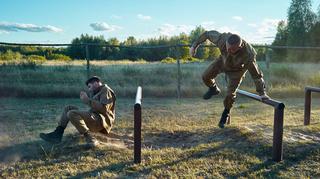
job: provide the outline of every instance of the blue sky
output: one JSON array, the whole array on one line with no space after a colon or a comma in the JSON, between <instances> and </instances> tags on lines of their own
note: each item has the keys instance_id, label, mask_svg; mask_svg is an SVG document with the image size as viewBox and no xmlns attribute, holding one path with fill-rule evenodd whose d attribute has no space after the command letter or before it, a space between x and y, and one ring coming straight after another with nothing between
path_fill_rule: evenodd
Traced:
<instances>
[{"instance_id":1,"label":"blue sky","mask_svg":"<svg viewBox=\"0 0 320 179\"><path fill-rule=\"evenodd\" d=\"M208 30L228 31L240 34L243 38L252 43L271 43L276 32L276 26L279 20L285 20L287 16L287 11L290 4L291 0L270 0L266 1L250 0L244 0L240 1L230 0L217 1L213 0L130 0L34 0L0 0L0 41L5 42L28 43L70 43L73 38L78 37L83 33L94 35L102 35L107 39L112 37L116 37L121 41L125 40L128 36L133 36L139 39L145 39L162 35L172 36L183 32L188 33L197 26L201 25ZM313 11L316 11L320 3L320 0L312 0Z\"/></svg>"}]
</instances>

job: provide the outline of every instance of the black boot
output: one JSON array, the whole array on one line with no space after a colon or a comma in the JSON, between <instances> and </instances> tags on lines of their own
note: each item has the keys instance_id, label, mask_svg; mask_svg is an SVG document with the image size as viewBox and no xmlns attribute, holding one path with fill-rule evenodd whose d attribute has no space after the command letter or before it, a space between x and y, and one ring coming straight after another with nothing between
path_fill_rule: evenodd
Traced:
<instances>
[{"instance_id":1,"label":"black boot","mask_svg":"<svg viewBox=\"0 0 320 179\"><path fill-rule=\"evenodd\" d=\"M214 95L218 95L220 92L220 90L217 85L212 86L214 87L209 87L208 91L203 95L203 99L208 100L209 99Z\"/></svg>"},{"instance_id":2,"label":"black boot","mask_svg":"<svg viewBox=\"0 0 320 179\"><path fill-rule=\"evenodd\" d=\"M53 132L45 134L46 133L40 133L40 138L41 138L46 141L52 143L59 143L61 142L64 131L65 128L64 128L60 126L58 126Z\"/></svg>"},{"instance_id":3,"label":"black boot","mask_svg":"<svg viewBox=\"0 0 320 179\"><path fill-rule=\"evenodd\" d=\"M99 146L99 142L96 138L92 136L90 132L89 131L85 133L84 132L84 136L87 143L87 146L90 148L94 148L98 146Z\"/></svg>"},{"instance_id":4,"label":"black boot","mask_svg":"<svg viewBox=\"0 0 320 179\"><path fill-rule=\"evenodd\" d=\"M229 117L230 110L228 109L224 109L223 113L222 113L220 121L218 125L220 128L224 128L224 126L227 120L230 116Z\"/></svg>"}]
</instances>

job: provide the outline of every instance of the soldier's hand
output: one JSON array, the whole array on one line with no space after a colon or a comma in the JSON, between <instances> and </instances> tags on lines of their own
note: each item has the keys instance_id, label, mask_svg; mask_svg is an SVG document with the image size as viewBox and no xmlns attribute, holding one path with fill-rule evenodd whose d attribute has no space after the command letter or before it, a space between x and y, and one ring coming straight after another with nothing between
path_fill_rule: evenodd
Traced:
<instances>
[{"instance_id":1,"label":"soldier's hand","mask_svg":"<svg viewBox=\"0 0 320 179\"><path fill-rule=\"evenodd\" d=\"M80 93L80 99L81 99L83 103L88 104L89 101L89 97L88 97L86 92L82 91Z\"/></svg>"},{"instance_id":2,"label":"soldier's hand","mask_svg":"<svg viewBox=\"0 0 320 179\"><path fill-rule=\"evenodd\" d=\"M190 57L194 57L196 53L196 48L193 46L191 46L189 50L189 53Z\"/></svg>"},{"instance_id":3,"label":"soldier's hand","mask_svg":"<svg viewBox=\"0 0 320 179\"><path fill-rule=\"evenodd\" d=\"M263 94L261 95L260 96L262 100L263 101L271 98L266 94Z\"/></svg>"}]
</instances>

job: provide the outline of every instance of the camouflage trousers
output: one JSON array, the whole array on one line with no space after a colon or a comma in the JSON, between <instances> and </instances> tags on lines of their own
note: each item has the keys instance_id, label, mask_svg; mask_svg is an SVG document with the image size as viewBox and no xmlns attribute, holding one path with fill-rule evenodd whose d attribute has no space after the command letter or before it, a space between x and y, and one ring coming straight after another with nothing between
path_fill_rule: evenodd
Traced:
<instances>
[{"instance_id":1,"label":"camouflage trousers","mask_svg":"<svg viewBox=\"0 0 320 179\"><path fill-rule=\"evenodd\" d=\"M243 70L233 71L229 71L225 70L224 65L222 58L219 58L213 62L204 72L202 75L202 79L206 86L211 87L215 85L216 83L215 79L219 73L225 73L227 77L228 81L227 82L227 92L226 96L224 100L224 107L227 109L231 109L235 101L236 96L236 92L242 81L245 75L245 74L248 70L244 68ZM264 93L265 89L264 88L264 82L262 78L263 74L259 71L257 66L255 66L255 68L254 73L251 74L257 88L257 92L260 94Z\"/></svg>"},{"instance_id":2,"label":"camouflage trousers","mask_svg":"<svg viewBox=\"0 0 320 179\"><path fill-rule=\"evenodd\" d=\"M104 129L101 121L101 117L97 114L86 111L79 110L78 107L70 105L65 107L60 119L58 125L63 127L65 128L69 122L70 121L76 128L79 132L81 134L83 134L89 131L96 132L98 132Z\"/></svg>"}]
</instances>

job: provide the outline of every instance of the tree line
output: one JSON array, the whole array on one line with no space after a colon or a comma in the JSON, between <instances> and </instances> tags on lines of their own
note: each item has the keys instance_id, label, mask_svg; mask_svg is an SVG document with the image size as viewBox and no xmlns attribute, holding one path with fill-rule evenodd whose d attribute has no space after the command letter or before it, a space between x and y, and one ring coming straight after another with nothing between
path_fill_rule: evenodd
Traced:
<instances>
[{"instance_id":1,"label":"tree line","mask_svg":"<svg viewBox=\"0 0 320 179\"><path fill-rule=\"evenodd\" d=\"M77 59L86 59L87 57L86 51L88 51L88 58L91 60L121 60L125 59L134 60L159 61L167 58L167 57L183 59L192 61L192 59L189 55L189 47L165 48L153 48L147 49L112 47L108 47L108 45L123 46L135 46L133 47L141 46L146 47L182 44L190 44L196 40L205 30L202 26L198 26L188 34L182 33L176 36L169 37L165 36L161 36L157 38L152 38L145 40L138 40L132 36L121 42L116 38L111 38L107 40L102 36L92 36L87 34L83 34L79 37L76 38L71 41L72 45L65 48L42 47L24 46L0 46L0 60L20 58L24 56L26 57L30 55L37 56L51 60L52 59L63 58L64 60ZM214 47L204 47L199 49L196 58L201 59L216 59L220 54L219 48ZM258 49L259 56L263 57L264 49ZM91 46L89 45L87 50L85 45L78 45L81 44L99 44ZM208 46L211 43L206 42Z\"/></svg>"},{"instance_id":2,"label":"tree line","mask_svg":"<svg viewBox=\"0 0 320 179\"><path fill-rule=\"evenodd\" d=\"M277 33L272 45L283 46L303 46L320 47L320 4L318 8L318 12L313 12L312 9L311 0L292 0L289 9L288 7L287 18L288 19L280 21L277 27ZM274 51L273 60L278 61L295 61L302 62L307 61L320 62L320 52L313 50L293 50L279 49Z\"/></svg>"},{"instance_id":3,"label":"tree line","mask_svg":"<svg viewBox=\"0 0 320 179\"><path fill-rule=\"evenodd\" d=\"M18 46L6 46L0 45L0 60L16 59L21 58L26 58L31 55L34 58L39 57L50 60L59 59L67 60L76 59L84 59L88 57L90 60L120 60L124 59L135 60L158 61L162 60L168 57L184 59L193 59L188 55L189 47L169 48L160 48L144 49L130 48L108 47L108 45L125 46L145 46L143 47L162 45L191 44L206 30L202 27L198 26L188 34L184 33L170 37L162 36L145 40L138 40L132 36L121 42L116 38L105 39L104 36L92 36L87 34L83 34L79 37L77 37L71 41L72 45L64 48L46 47ZM283 20L279 22L276 35L272 45L281 46L320 46L320 5L317 13L313 12L311 6L311 0L292 0L288 12L287 20ZM312 50L300 50L274 49L272 55L272 61L307 61L320 62L320 52ZM204 48L199 48L196 58L203 59L216 59L220 54L219 48L214 47L208 47ZM258 60L264 60L266 55L266 48L256 48ZM87 50L84 45L78 45L87 43L98 44L100 46L89 46ZM86 53L88 50L88 56Z\"/></svg>"}]
</instances>

